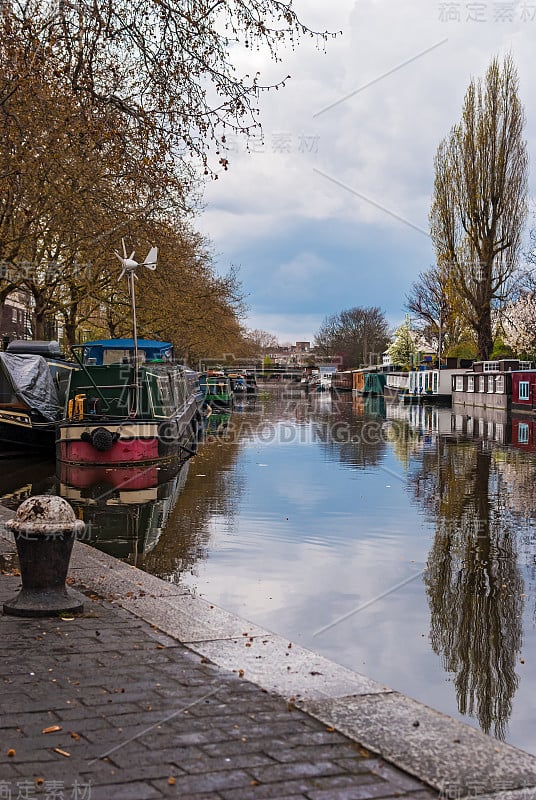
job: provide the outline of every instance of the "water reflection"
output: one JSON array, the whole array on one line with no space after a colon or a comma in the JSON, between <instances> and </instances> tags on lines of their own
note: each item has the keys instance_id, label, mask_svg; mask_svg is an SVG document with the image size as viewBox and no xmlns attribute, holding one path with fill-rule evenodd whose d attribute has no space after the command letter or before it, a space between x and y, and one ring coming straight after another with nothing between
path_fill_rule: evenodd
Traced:
<instances>
[{"instance_id":1,"label":"water reflection","mask_svg":"<svg viewBox=\"0 0 536 800\"><path fill-rule=\"evenodd\" d=\"M56 494L56 484L54 472L55 466L54 461L33 458L27 459L14 458L16 459L1 459L2 471L0 482L0 501L3 506L16 510L19 504L28 497L39 494Z\"/></svg>"},{"instance_id":2,"label":"water reflection","mask_svg":"<svg viewBox=\"0 0 536 800\"><path fill-rule=\"evenodd\" d=\"M164 466L140 466L111 469L100 467L76 467L63 463L58 464L58 477L57 493L70 502L77 514L86 524L84 541L109 554L137 565L139 559L156 547L167 518L185 484L190 463L177 460Z\"/></svg>"},{"instance_id":3,"label":"water reflection","mask_svg":"<svg viewBox=\"0 0 536 800\"><path fill-rule=\"evenodd\" d=\"M241 446L230 429L231 419L226 419L223 429L220 421L215 433L209 429L206 442L200 445L198 454L190 460L188 481L181 491L180 502L172 507L158 542L152 551L142 554L137 565L154 575L178 584L184 573L195 572L199 561L207 559L213 533L213 518L225 518L227 526L232 527L241 495L244 489L245 477L235 470L237 459Z\"/></svg>"},{"instance_id":4,"label":"water reflection","mask_svg":"<svg viewBox=\"0 0 536 800\"><path fill-rule=\"evenodd\" d=\"M408 472L408 485L418 502L426 507L436 521L436 531L427 562L425 581L431 614L430 626L432 649L441 656L444 669L453 674L459 712L476 717L483 731L504 739L518 681L515 669L522 643L523 579L518 563L516 528L509 501L513 486L506 479L488 443L487 435L495 436L497 420L490 419L472 429L486 436L475 445L456 441L446 434L430 437L418 455L414 451L412 465ZM438 433L433 415L427 414L428 430ZM435 419L445 424L451 414L441 413ZM467 430L465 425L451 426L463 434ZM502 436L507 427L503 424L500 430Z\"/></svg>"}]
</instances>

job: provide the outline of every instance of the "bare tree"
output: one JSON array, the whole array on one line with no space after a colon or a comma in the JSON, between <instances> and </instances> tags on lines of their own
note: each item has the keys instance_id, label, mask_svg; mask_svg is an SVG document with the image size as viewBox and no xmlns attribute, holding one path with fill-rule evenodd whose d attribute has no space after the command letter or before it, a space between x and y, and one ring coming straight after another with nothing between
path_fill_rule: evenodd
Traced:
<instances>
[{"instance_id":1,"label":"bare tree","mask_svg":"<svg viewBox=\"0 0 536 800\"><path fill-rule=\"evenodd\" d=\"M389 338L387 320L379 307L354 307L328 317L324 320L315 338L315 346L320 354L327 356L338 355L342 356L344 366L354 366L373 364L378 362L380 354L384 352Z\"/></svg>"},{"instance_id":2,"label":"bare tree","mask_svg":"<svg viewBox=\"0 0 536 800\"><path fill-rule=\"evenodd\" d=\"M406 299L406 308L413 316L415 324L426 340L431 343L437 343L438 358L459 342L462 337L464 330L460 306L459 297L455 297L452 288L452 282L447 272L440 267L436 265L421 273L417 281L413 283Z\"/></svg>"},{"instance_id":3,"label":"bare tree","mask_svg":"<svg viewBox=\"0 0 536 800\"><path fill-rule=\"evenodd\" d=\"M250 330L247 330L245 335L247 342L251 345L252 351L256 354L266 354L275 351L279 346L279 342L276 336L271 333L261 329L254 329Z\"/></svg>"},{"instance_id":4,"label":"bare tree","mask_svg":"<svg viewBox=\"0 0 536 800\"><path fill-rule=\"evenodd\" d=\"M522 230L527 211L526 205L528 161L526 143L523 138L524 112L518 96L517 72L511 56L506 56L501 67L497 57L492 60L484 80L471 81L465 96L461 121L453 127L448 137L440 143L435 159L435 178L433 199L430 216L431 230L438 265L448 273L461 300L461 312L467 324L476 333L479 359L488 359L493 346L492 309L499 307L507 300L512 277L516 269Z\"/></svg>"}]
</instances>

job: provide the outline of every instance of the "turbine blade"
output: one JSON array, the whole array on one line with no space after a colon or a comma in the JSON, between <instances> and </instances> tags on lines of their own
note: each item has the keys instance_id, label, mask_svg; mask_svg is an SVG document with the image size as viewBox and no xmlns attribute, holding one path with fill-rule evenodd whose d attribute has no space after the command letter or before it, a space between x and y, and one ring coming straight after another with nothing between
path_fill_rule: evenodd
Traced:
<instances>
[{"instance_id":1,"label":"turbine blade","mask_svg":"<svg viewBox=\"0 0 536 800\"><path fill-rule=\"evenodd\" d=\"M124 256L125 260L127 257L126 246L124 238L122 238L122 244Z\"/></svg>"},{"instance_id":2,"label":"turbine blade","mask_svg":"<svg viewBox=\"0 0 536 800\"><path fill-rule=\"evenodd\" d=\"M143 265L152 270L155 270L156 268L158 253L158 247L151 247L151 248L143 264Z\"/></svg>"}]
</instances>

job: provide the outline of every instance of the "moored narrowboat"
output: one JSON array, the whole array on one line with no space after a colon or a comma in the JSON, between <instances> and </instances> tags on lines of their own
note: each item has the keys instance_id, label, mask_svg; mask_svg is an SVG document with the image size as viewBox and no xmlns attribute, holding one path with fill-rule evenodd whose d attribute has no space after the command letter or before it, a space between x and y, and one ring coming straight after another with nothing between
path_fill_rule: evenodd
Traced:
<instances>
[{"instance_id":1,"label":"moored narrowboat","mask_svg":"<svg viewBox=\"0 0 536 800\"><path fill-rule=\"evenodd\" d=\"M169 343L147 340L115 339L88 342L72 351L78 354L80 369L72 373L67 391L64 417L57 427L56 456L59 461L72 464L97 465L151 464L174 458L186 458L195 451L197 432L201 422L199 381L196 373L184 366L173 362L173 346Z\"/></svg>"},{"instance_id":2,"label":"moored narrowboat","mask_svg":"<svg viewBox=\"0 0 536 800\"><path fill-rule=\"evenodd\" d=\"M10 452L45 451L54 452L56 423L62 417L66 388L71 372L77 368L76 364L63 359L57 342L31 341L12 341L6 351L0 353L0 442L4 450L8 448Z\"/></svg>"},{"instance_id":3,"label":"moored narrowboat","mask_svg":"<svg viewBox=\"0 0 536 800\"><path fill-rule=\"evenodd\" d=\"M200 375L200 386L204 399L205 406L221 408L232 408L234 399L234 393L232 389L230 378L222 371L209 371Z\"/></svg>"}]
</instances>

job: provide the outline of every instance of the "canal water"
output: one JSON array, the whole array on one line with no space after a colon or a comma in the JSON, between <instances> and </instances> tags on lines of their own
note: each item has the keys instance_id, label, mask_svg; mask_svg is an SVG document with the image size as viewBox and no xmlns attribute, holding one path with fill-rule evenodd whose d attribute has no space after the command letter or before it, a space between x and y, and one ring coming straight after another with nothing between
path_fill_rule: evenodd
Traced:
<instances>
[{"instance_id":1,"label":"canal water","mask_svg":"<svg viewBox=\"0 0 536 800\"><path fill-rule=\"evenodd\" d=\"M197 455L181 467L63 472L48 462L4 461L0 489L4 504L13 507L27 494L54 492L66 497L86 521L90 543L170 582L178 583L230 611L536 755L536 552L534 483L536 475L536 446L532 445L533 421L434 407L386 405L382 398L365 399L326 393L308 394L282 386L263 389L256 398L239 403L232 415L213 414Z\"/></svg>"}]
</instances>

